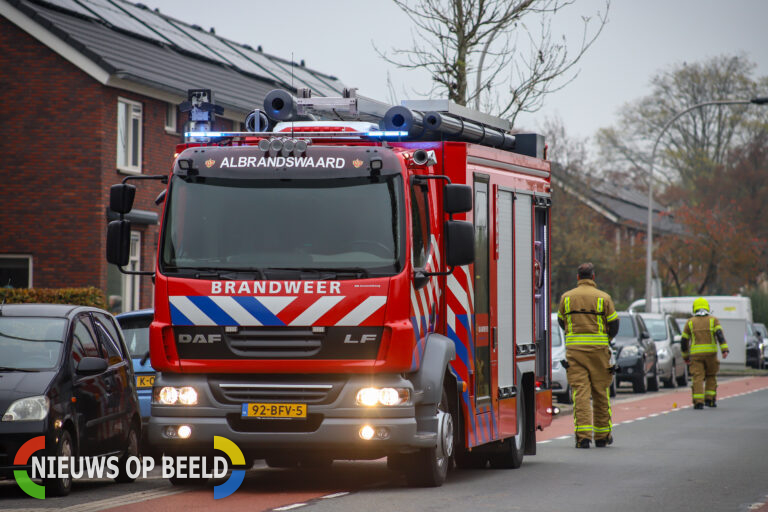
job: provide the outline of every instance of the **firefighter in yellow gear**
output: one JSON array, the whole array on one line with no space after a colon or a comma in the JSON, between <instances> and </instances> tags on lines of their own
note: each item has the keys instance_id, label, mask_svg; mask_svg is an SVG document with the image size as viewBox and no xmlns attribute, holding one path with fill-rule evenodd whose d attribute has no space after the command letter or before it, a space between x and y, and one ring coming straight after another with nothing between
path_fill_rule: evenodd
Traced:
<instances>
[{"instance_id":1,"label":"firefighter in yellow gear","mask_svg":"<svg viewBox=\"0 0 768 512\"><path fill-rule=\"evenodd\" d=\"M611 296L596 287L593 263L583 263L577 270L578 286L562 295L558 310L558 322L564 330L568 381L573 391L575 440L577 448L589 448L593 438L597 447L605 447L613 442L609 391L612 377L610 341L619 330L619 320Z\"/></svg>"},{"instance_id":2,"label":"firefighter in yellow gear","mask_svg":"<svg viewBox=\"0 0 768 512\"><path fill-rule=\"evenodd\" d=\"M694 409L701 410L706 405L710 407L716 407L717 374L719 369L719 363L717 355L718 345L722 353L722 357L726 360L729 350L719 320L711 314L708 302L705 298L701 297L694 300L693 307L693 315L686 324L681 339L681 351L686 364L690 365L693 382L692 387L692 398Z\"/></svg>"}]
</instances>

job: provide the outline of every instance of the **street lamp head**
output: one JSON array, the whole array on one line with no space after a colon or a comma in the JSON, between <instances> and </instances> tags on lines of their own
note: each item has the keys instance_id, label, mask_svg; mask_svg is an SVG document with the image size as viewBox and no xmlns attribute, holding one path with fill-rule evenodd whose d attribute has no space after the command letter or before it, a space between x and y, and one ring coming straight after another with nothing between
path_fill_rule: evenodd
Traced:
<instances>
[{"instance_id":1,"label":"street lamp head","mask_svg":"<svg viewBox=\"0 0 768 512\"><path fill-rule=\"evenodd\" d=\"M755 97L750 100L750 103L759 105L768 104L768 97Z\"/></svg>"}]
</instances>

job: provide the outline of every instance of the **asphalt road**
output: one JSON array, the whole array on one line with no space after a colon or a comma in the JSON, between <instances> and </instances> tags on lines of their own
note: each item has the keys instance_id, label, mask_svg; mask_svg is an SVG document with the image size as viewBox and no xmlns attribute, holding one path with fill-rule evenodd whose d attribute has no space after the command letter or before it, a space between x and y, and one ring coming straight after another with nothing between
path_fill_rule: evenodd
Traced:
<instances>
[{"instance_id":1,"label":"asphalt road","mask_svg":"<svg viewBox=\"0 0 768 512\"><path fill-rule=\"evenodd\" d=\"M399 475L387 471L384 461L358 462L336 462L331 469L322 471L276 470L259 465L249 471L241 488L226 500L212 500L212 485L193 491L173 487L160 477L120 485L107 481L77 481L69 497L38 501L25 496L12 481L0 483L0 510L53 510L93 512L100 510L128 511L265 510L351 511L515 511L661 511L670 510L725 511L768 510L763 504L768 493L768 377L722 381L719 408L696 411L690 408L690 390L682 389L636 395L621 387L613 405L616 443L605 449L575 450L573 446L569 406L547 431L538 433L538 455L527 458L518 470L465 470L452 472L444 487L433 489L410 489Z\"/></svg>"}]
</instances>

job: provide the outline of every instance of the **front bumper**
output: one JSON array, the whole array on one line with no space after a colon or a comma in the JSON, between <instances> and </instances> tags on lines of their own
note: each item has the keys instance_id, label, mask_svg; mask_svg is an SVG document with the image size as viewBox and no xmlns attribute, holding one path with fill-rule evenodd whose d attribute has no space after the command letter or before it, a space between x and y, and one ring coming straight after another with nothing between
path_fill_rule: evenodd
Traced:
<instances>
[{"instance_id":1,"label":"front bumper","mask_svg":"<svg viewBox=\"0 0 768 512\"><path fill-rule=\"evenodd\" d=\"M230 375L211 383L206 375L161 374L156 378L155 386L176 385L195 386L198 392L199 405L193 407L152 405L152 414L147 427L149 446L170 455L200 455L213 453L213 436L222 436L232 441L250 458L263 458L288 451L303 454L321 453L326 456L341 459L377 458L389 453L411 451L417 448L435 446L437 441L435 433L418 432L416 415L419 408L411 404L402 406L369 408L355 405L355 397L360 388L370 386L410 388L413 402L412 383L398 375L384 375L373 378L369 375L352 376L338 384L325 400L315 403L307 402L307 419L261 419L241 417L242 403L258 401L244 399L239 402L223 399L221 393L216 390L216 382L232 384L249 380L249 376ZM182 439L167 435L168 427L176 427L187 424L191 429L190 438ZM359 436L360 429L367 424L378 431L386 431L386 435L365 441ZM306 381L307 376L297 375L296 382ZM288 403L288 401L272 400L273 402Z\"/></svg>"},{"instance_id":2,"label":"front bumper","mask_svg":"<svg viewBox=\"0 0 768 512\"><path fill-rule=\"evenodd\" d=\"M616 373L616 378L623 380L635 380L644 378L644 363L642 357L632 357L630 358L619 359L617 363L618 369Z\"/></svg>"}]
</instances>

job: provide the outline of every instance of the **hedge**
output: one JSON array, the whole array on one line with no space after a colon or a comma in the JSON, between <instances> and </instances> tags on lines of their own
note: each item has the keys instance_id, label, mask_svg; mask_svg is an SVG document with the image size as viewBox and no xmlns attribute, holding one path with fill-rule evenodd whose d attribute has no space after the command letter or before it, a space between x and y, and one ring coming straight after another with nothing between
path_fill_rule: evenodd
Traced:
<instances>
[{"instance_id":1,"label":"hedge","mask_svg":"<svg viewBox=\"0 0 768 512\"><path fill-rule=\"evenodd\" d=\"M0 288L0 303L4 300L6 304L15 303L39 303L70 304L106 308L106 302L104 294L102 290L94 287L85 287L81 288L61 288L57 289L37 288Z\"/></svg>"}]
</instances>

